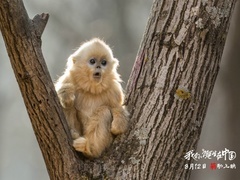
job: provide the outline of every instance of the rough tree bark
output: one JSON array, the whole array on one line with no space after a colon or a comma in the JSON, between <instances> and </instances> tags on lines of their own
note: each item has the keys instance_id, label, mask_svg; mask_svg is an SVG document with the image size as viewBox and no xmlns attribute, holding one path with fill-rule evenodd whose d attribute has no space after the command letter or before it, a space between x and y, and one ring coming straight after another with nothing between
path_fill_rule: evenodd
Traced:
<instances>
[{"instance_id":1,"label":"rough tree bark","mask_svg":"<svg viewBox=\"0 0 240 180\"><path fill-rule=\"evenodd\" d=\"M35 16L33 20L29 19L21 0L0 0L0 26L15 75L22 93L23 98L45 161L51 179L188 179L190 175L189 169L185 169L185 165L190 162L184 158L185 153L196 148L204 118L218 71L231 16L236 0L191 0L187 1L181 0L172 1L164 0L154 0L147 27L128 84L126 102L131 113L131 125L128 132L124 135L116 138L113 144L101 158L94 160L87 159L74 151L72 147L68 129L41 51L41 42L40 38L49 16L45 14Z\"/></svg>"},{"instance_id":2,"label":"rough tree bark","mask_svg":"<svg viewBox=\"0 0 240 180\"><path fill-rule=\"evenodd\" d=\"M78 157L71 146L70 136L66 125L64 116L56 95L55 90L48 71L41 51L41 35L44 29L48 19L48 14L37 15L31 20L28 16L23 4L21 0L0 0L0 28L3 36L14 73L18 83L30 118L40 147L51 179L79 179L78 162Z\"/></svg>"}]
</instances>

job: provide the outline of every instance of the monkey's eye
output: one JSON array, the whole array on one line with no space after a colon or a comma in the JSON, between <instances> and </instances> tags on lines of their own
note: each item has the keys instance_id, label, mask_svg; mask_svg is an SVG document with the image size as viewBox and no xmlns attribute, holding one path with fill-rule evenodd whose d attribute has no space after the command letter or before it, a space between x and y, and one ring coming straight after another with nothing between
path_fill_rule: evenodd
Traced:
<instances>
[{"instance_id":1,"label":"monkey's eye","mask_svg":"<svg viewBox=\"0 0 240 180\"><path fill-rule=\"evenodd\" d=\"M102 65L105 66L106 66L107 62L104 58L101 62Z\"/></svg>"},{"instance_id":2,"label":"monkey's eye","mask_svg":"<svg viewBox=\"0 0 240 180\"><path fill-rule=\"evenodd\" d=\"M91 65L95 64L96 60L93 58L89 60L90 64L93 64Z\"/></svg>"}]
</instances>

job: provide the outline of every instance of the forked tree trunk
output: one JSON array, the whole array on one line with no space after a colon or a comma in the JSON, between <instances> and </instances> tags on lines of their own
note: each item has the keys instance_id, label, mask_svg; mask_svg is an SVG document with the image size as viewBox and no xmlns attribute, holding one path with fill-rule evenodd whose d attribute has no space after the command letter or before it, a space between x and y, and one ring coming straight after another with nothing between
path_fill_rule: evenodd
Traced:
<instances>
[{"instance_id":1,"label":"forked tree trunk","mask_svg":"<svg viewBox=\"0 0 240 180\"><path fill-rule=\"evenodd\" d=\"M164 0L155 0L153 4L147 27L127 87L126 103L131 114L131 125L128 132L124 135L116 138L113 144L101 158L94 160L87 159L74 151L72 147L68 129L51 80L41 52L41 42L40 38L47 21L47 15L36 16L33 20L29 19L23 5L20 0L0 0L0 26L16 78L18 82L37 138L44 157L49 174L51 179L159 179L188 179L190 175L189 169L185 169L185 164L191 163L184 158L185 153L196 148L204 118L218 71L231 16L236 0L220 0L216 1L196 0L185 1L181 0L172 1Z\"/></svg>"}]
</instances>

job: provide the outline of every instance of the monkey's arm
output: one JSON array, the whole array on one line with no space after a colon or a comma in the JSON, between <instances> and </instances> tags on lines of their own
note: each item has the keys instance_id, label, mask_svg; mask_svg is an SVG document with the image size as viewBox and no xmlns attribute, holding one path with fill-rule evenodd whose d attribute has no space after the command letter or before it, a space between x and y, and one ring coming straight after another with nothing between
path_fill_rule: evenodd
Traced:
<instances>
[{"instance_id":1,"label":"monkey's arm","mask_svg":"<svg viewBox=\"0 0 240 180\"><path fill-rule=\"evenodd\" d=\"M113 120L111 126L111 133L115 135L121 134L125 132L126 132L126 131L128 127L129 114L127 110L126 110L124 106L120 106L118 107L112 108L111 110L113 118Z\"/></svg>"},{"instance_id":2,"label":"monkey's arm","mask_svg":"<svg viewBox=\"0 0 240 180\"><path fill-rule=\"evenodd\" d=\"M72 79L64 74L55 85L58 97L63 108L64 113L69 127L70 127L70 131L73 139L75 139L79 137L80 136L79 133L76 128L78 125L77 115L77 111L74 105L75 97L75 88L73 84L70 80Z\"/></svg>"},{"instance_id":3,"label":"monkey's arm","mask_svg":"<svg viewBox=\"0 0 240 180\"><path fill-rule=\"evenodd\" d=\"M113 118L113 120L111 126L111 133L115 135L121 134L125 132L126 132L127 128L128 128L129 114L125 106L122 105L123 103L124 96L121 87L120 89L117 85L114 94L114 98L112 98L112 106L111 111Z\"/></svg>"}]
</instances>

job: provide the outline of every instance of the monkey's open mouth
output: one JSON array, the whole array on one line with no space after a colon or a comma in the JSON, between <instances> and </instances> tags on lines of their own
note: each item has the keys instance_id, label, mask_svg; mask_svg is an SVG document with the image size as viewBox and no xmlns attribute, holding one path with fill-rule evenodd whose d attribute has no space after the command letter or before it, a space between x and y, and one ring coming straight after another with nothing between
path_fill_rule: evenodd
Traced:
<instances>
[{"instance_id":1,"label":"monkey's open mouth","mask_svg":"<svg viewBox=\"0 0 240 180\"><path fill-rule=\"evenodd\" d=\"M96 79L100 79L101 77L101 73L99 72L97 72L93 74L93 77Z\"/></svg>"}]
</instances>

